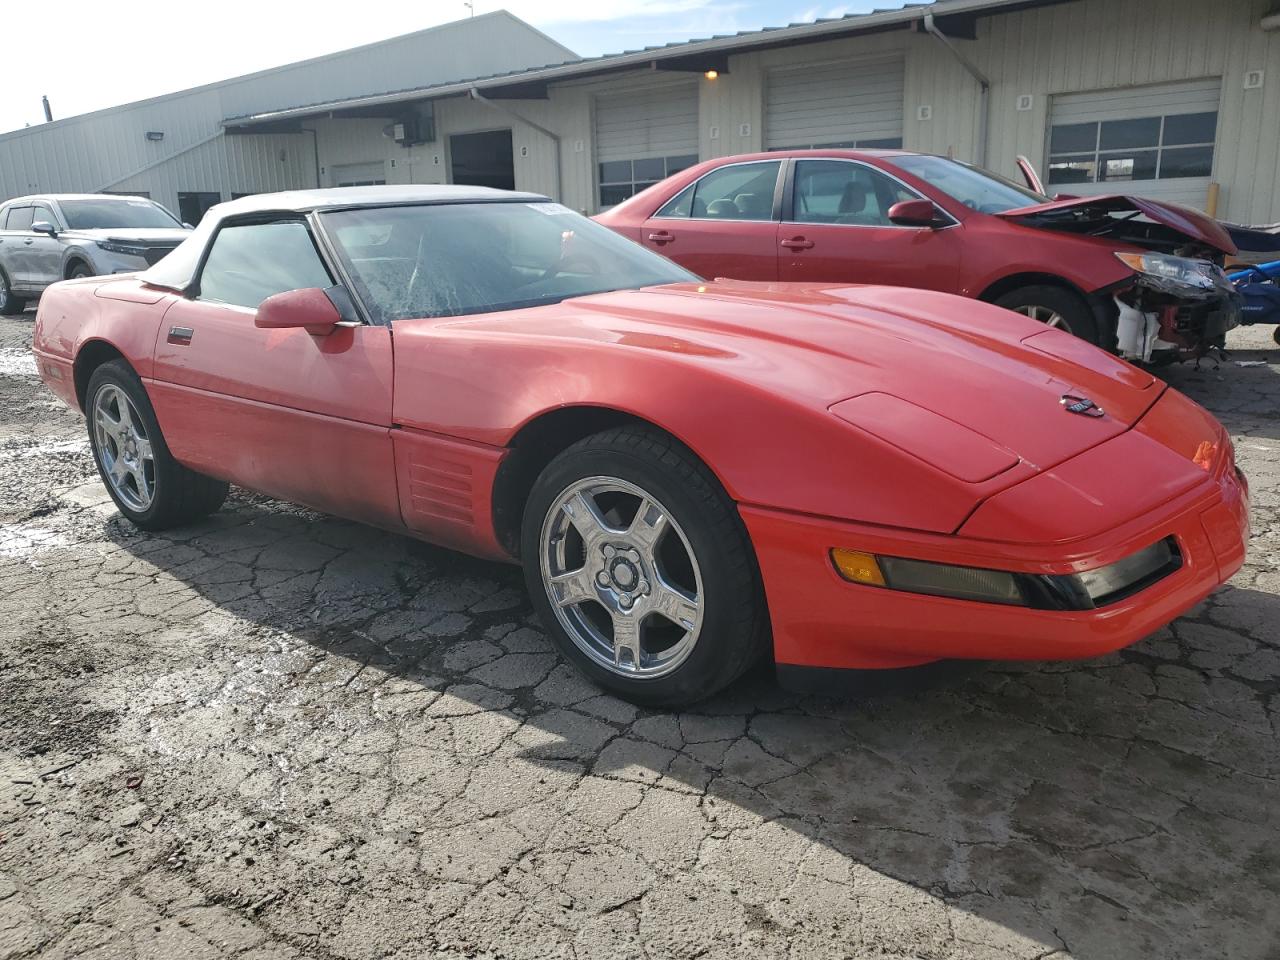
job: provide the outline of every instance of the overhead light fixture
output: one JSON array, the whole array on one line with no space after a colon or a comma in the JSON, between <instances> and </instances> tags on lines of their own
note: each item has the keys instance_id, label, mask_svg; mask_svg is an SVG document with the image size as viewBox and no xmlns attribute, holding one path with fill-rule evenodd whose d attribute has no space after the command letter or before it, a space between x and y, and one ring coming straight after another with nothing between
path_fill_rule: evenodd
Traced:
<instances>
[{"instance_id":1,"label":"overhead light fixture","mask_svg":"<svg viewBox=\"0 0 1280 960\"><path fill-rule=\"evenodd\" d=\"M151 141L163 141L165 134L161 131L146 131L145 136L146 140Z\"/></svg>"},{"instance_id":2,"label":"overhead light fixture","mask_svg":"<svg viewBox=\"0 0 1280 960\"><path fill-rule=\"evenodd\" d=\"M718 71L714 69L711 69L704 72L704 77L709 80L715 80L719 75Z\"/></svg>"}]
</instances>

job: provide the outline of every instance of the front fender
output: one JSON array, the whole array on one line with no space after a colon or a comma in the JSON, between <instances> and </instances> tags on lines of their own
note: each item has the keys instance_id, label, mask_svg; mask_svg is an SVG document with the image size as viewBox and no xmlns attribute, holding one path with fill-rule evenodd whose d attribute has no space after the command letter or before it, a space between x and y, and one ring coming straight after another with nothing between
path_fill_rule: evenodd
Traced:
<instances>
[{"instance_id":1,"label":"front fender","mask_svg":"<svg viewBox=\"0 0 1280 960\"><path fill-rule=\"evenodd\" d=\"M396 424L496 446L506 446L524 425L553 410L576 406L607 407L655 424L688 445L714 472L730 496L738 502L791 511L936 532L954 532L982 499L1009 483L1007 476L980 483L964 483L801 398L753 382L752 368L769 361L664 336L644 335L596 340L533 335L520 336L414 321L395 324L395 394L392 414ZM768 380L806 376L800 360L793 370L770 370Z\"/></svg>"}]
</instances>

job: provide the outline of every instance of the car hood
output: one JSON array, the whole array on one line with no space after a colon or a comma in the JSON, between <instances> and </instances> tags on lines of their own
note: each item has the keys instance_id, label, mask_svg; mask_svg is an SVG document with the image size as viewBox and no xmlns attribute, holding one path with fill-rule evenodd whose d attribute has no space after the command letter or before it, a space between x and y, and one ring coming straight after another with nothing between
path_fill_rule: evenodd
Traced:
<instances>
[{"instance_id":1,"label":"car hood","mask_svg":"<svg viewBox=\"0 0 1280 960\"><path fill-rule=\"evenodd\" d=\"M1206 245L1227 254L1235 254L1237 249L1228 232L1218 221L1196 210L1179 205L1130 195L1107 195L1070 198L1008 210L995 215L1012 220L1028 220L1040 218L1075 217L1085 220L1097 219L1119 213L1135 212L1184 236L1189 240Z\"/></svg>"},{"instance_id":2,"label":"car hood","mask_svg":"<svg viewBox=\"0 0 1280 960\"><path fill-rule=\"evenodd\" d=\"M1025 470L1043 470L1129 429L1157 399L1164 386L1148 374L1072 336L1001 308L948 294L893 287L802 286L725 280L606 293L510 314L457 322L510 335L605 341L633 349L667 351L677 361L769 391L778 401L837 416L965 482L978 483L1017 463ZM1103 410L1100 416L1071 414L1062 397L1086 397Z\"/></svg>"},{"instance_id":3,"label":"car hood","mask_svg":"<svg viewBox=\"0 0 1280 960\"><path fill-rule=\"evenodd\" d=\"M69 230L64 233L65 237L81 238L95 241L102 240L111 240L152 245L175 245L182 242L190 235L191 231L180 228L167 229L159 228L106 228L86 230Z\"/></svg>"}]
</instances>

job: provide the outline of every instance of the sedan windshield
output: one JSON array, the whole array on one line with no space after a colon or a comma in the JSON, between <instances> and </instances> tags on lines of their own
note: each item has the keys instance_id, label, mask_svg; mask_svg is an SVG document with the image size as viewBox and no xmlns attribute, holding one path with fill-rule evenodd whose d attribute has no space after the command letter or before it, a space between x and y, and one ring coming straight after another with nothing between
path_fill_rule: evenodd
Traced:
<instances>
[{"instance_id":1,"label":"sedan windshield","mask_svg":"<svg viewBox=\"0 0 1280 960\"><path fill-rule=\"evenodd\" d=\"M558 302L568 298L616 290L696 280L692 273L558 204L543 202L477 202L471 203L382 207L324 213L321 221L339 249L354 283L376 322L503 311Z\"/></svg>"},{"instance_id":2,"label":"sedan windshield","mask_svg":"<svg viewBox=\"0 0 1280 960\"><path fill-rule=\"evenodd\" d=\"M1012 182L986 170L941 157L928 155L910 155L892 158L891 163L905 172L922 180L968 207L983 213L996 214L1023 207L1049 202L1049 198Z\"/></svg>"},{"instance_id":3,"label":"sedan windshield","mask_svg":"<svg viewBox=\"0 0 1280 960\"><path fill-rule=\"evenodd\" d=\"M59 205L70 230L114 229L180 229L182 224L162 207L151 201L139 198L106 198L99 200L60 200Z\"/></svg>"}]
</instances>

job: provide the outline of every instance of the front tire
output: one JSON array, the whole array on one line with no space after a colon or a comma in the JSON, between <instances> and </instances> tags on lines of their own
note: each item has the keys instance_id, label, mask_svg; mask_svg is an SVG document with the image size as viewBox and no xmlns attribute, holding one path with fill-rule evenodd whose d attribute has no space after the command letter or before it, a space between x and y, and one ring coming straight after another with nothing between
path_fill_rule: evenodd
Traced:
<instances>
[{"instance_id":1,"label":"front tire","mask_svg":"<svg viewBox=\"0 0 1280 960\"><path fill-rule=\"evenodd\" d=\"M607 430L579 441L554 458L535 482L524 512L521 543L523 565L532 600L562 654L598 685L634 703L650 706L683 706L704 699L734 681L762 653L768 635L765 605L754 553L737 509L708 469L687 448L658 431L640 426Z\"/></svg>"},{"instance_id":2,"label":"front tire","mask_svg":"<svg viewBox=\"0 0 1280 960\"><path fill-rule=\"evenodd\" d=\"M85 404L90 442L100 476L119 511L135 525L146 530L161 530L193 522L220 508L228 493L228 484L188 469L176 461L169 451L144 388L134 371L121 359L98 366L89 379Z\"/></svg>"},{"instance_id":3,"label":"front tire","mask_svg":"<svg viewBox=\"0 0 1280 960\"><path fill-rule=\"evenodd\" d=\"M1102 338L1094 312L1085 300L1073 292L1062 287L1046 284L1037 284L1019 288L1003 295L995 301L997 305L1023 314L1048 326L1061 329L1097 346L1103 346Z\"/></svg>"},{"instance_id":4,"label":"front tire","mask_svg":"<svg viewBox=\"0 0 1280 960\"><path fill-rule=\"evenodd\" d=\"M4 272L0 270L0 316L16 316L22 314L25 309L27 302L25 298L19 297L13 293L8 277Z\"/></svg>"},{"instance_id":5,"label":"front tire","mask_svg":"<svg viewBox=\"0 0 1280 960\"><path fill-rule=\"evenodd\" d=\"M67 279L76 280L95 276L89 267L82 262L76 261L69 272Z\"/></svg>"}]
</instances>

